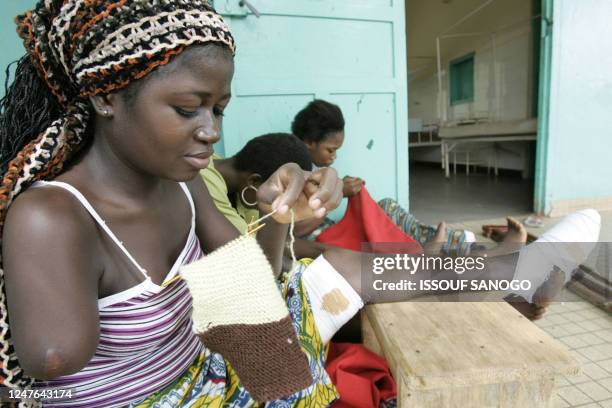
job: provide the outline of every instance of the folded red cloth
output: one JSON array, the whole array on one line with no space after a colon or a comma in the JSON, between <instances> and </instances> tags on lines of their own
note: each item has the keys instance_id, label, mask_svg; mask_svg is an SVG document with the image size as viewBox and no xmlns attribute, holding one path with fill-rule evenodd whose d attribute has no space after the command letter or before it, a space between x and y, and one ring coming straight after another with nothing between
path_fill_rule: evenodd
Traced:
<instances>
[{"instance_id":1,"label":"folded red cloth","mask_svg":"<svg viewBox=\"0 0 612 408\"><path fill-rule=\"evenodd\" d=\"M368 245L367 252L397 252L416 254L424 252L418 242L404 232L395 224L391 220L378 204L372 199L364 186L359 194L349 198L348 206L344 217L336 224L323 231L316 240L322 243L362 252L362 243L374 244L379 243L401 243L400 247L396 246L390 247L384 245L377 251L376 245Z\"/></svg>"},{"instance_id":2,"label":"folded red cloth","mask_svg":"<svg viewBox=\"0 0 612 408\"><path fill-rule=\"evenodd\" d=\"M385 359L369 350L360 344L330 342L326 365L326 369L341 398L330 405L334 408L378 408L381 402L386 401L397 396L396 384L392 376L388 365Z\"/></svg>"}]
</instances>

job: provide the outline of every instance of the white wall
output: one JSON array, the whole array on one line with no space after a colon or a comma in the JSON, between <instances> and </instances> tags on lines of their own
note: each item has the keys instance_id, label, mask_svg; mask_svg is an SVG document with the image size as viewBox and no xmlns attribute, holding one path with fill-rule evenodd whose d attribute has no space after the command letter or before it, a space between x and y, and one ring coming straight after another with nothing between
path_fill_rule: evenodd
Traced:
<instances>
[{"instance_id":1,"label":"white wall","mask_svg":"<svg viewBox=\"0 0 612 408\"><path fill-rule=\"evenodd\" d=\"M531 83L531 28L524 25L517 29L496 36L496 61L495 72L493 71L491 42L489 38L475 37L471 47L463 47L459 50L447 50L447 56L441 61L444 70L443 87L443 98L446 103L448 121L479 117L504 120L523 119L528 117L531 99L530 87ZM432 63L431 69L427 70L424 75L418 76L409 82L409 111L411 117L421 118L426 122L438 121L438 89L436 72ZM450 106L448 95L449 82L447 74L449 61L475 51L475 89L474 102ZM499 109L495 109L495 103L499 104ZM447 43L443 40L443 49ZM495 96L499 94L499 103Z\"/></svg>"},{"instance_id":2,"label":"white wall","mask_svg":"<svg viewBox=\"0 0 612 408\"><path fill-rule=\"evenodd\" d=\"M493 69L493 53L492 42L489 37L473 37L471 42L462 41L460 48L452 49L457 42L452 39L442 40L442 66L444 70L442 97L446 104L447 120L452 122L464 119L481 118L488 118L492 120L512 120L525 119L530 116L532 99L531 95L532 65L531 26L529 22L525 22L515 27L495 35L496 64ZM438 122L438 89L435 63L429 68L409 81L409 117L423 119L424 123ZM475 93L473 102L450 106L448 91L449 87L448 72L449 61L475 51ZM420 148L411 150L411 160L440 162L439 148L428 149ZM522 170L522 162L517 155L502 151L498 158L500 167L518 170ZM524 148L519 142L501 147L521 152Z\"/></svg>"}]
</instances>

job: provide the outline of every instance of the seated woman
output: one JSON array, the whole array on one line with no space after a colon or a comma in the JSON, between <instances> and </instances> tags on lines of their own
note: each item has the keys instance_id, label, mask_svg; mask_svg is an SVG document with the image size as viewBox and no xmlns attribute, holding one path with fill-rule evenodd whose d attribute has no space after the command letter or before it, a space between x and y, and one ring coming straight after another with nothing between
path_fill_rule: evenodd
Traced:
<instances>
[{"instance_id":1,"label":"seated woman","mask_svg":"<svg viewBox=\"0 0 612 408\"><path fill-rule=\"evenodd\" d=\"M217 314L229 321L214 327L228 342L237 339L222 334L253 317L263 298L277 297L288 318L243 326L274 327L287 322L289 337L263 336L261 342L239 343L222 354L209 348L201 332L193 332L193 298L184 279L166 285L182 267L241 239L241 234L217 209L198 173L207 166L220 132L223 112L229 102L234 66L234 39L222 18L203 0L130 1L128 6L116 1L45 0L17 19L27 53L18 64L14 80L1 103L2 182L0 188L0 218L2 249L0 280L0 385L14 389L37 387L74 391L71 395L58 392L45 401L45 406L98 407L168 407L227 406L237 407L266 406L328 406L338 396L324 369L324 341L369 298L360 285L361 256L331 251L308 267L304 263L281 279L281 290L254 290L249 299L237 295L227 280L250 284L260 278L231 267L206 282L207 292L215 294ZM260 211L270 216L256 238L271 264L262 277L274 282L273 272L278 272L290 221L322 217L341 200L341 182L332 168L307 173L294 164L285 164L260 185L256 196ZM246 377L237 375L237 366L251 363L276 363L284 375L266 383L256 399ZM321 305L329 291L347 300L342 313L327 313ZM517 262L502 256L491 260L490 273L509 278L516 274L502 264ZM399 300L395 293L376 301ZM303 365L282 364L301 359ZM580 220L587 222L590 214L582 214ZM466 272L465 278L480 278ZM155 47L149 38L155 33Z\"/></svg>"},{"instance_id":2,"label":"seated woman","mask_svg":"<svg viewBox=\"0 0 612 408\"><path fill-rule=\"evenodd\" d=\"M314 100L297 113L292 124L292 132L306 144L315 168L328 167L332 165L336 159L338 152L345 140L345 122L342 112L338 106L323 100ZM444 221L435 227L421 223L411 214L407 212L392 199L386 198L379 201L380 205L392 221L406 233L423 245L433 241L443 243L450 249L463 248L476 240L473 232L462 230L447 230ZM319 220L303 221L297 228L298 233L309 240L313 240L325 229L334 223L327 217L324 221ZM364 184L363 180L357 177L345 176L343 180L343 197L349 197L358 194ZM513 223L512 228L518 227Z\"/></svg>"},{"instance_id":3,"label":"seated woman","mask_svg":"<svg viewBox=\"0 0 612 408\"><path fill-rule=\"evenodd\" d=\"M243 344L223 354L214 351L192 327L193 298L184 279L171 282L182 267L241 238L241 233L218 211L198 173L208 165L214 144L219 140L223 112L230 100L235 48L230 29L206 1L129 1L129 7L115 1L40 0L34 9L16 19L27 53L16 66L15 78L0 103L0 129L2 177L0 207L2 250L0 280L0 385L14 389L37 387L61 390L44 402L45 406L97 407L260 406L259 401L282 399L269 405L315 404L326 407L337 395L323 367L324 350L302 288L300 274L281 281L283 296L272 283L272 291L255 291L256 299L274 297L288 316L278 321L261 320L268 328L281 326L297 339L289 345L285 338L264 335L262 344ZM270 274L278 271L292 212L297 220L322 216L340 202L339 178L332 169L307 174L295 164L286 164L262 181L257 196L261 211L271 215L256 239L271 263ZM222 284L224 280L210 279L206 289L220 298L217 311L231 306L233 320L247 321L258 307ZM262 363L281 362L283 376L261 390L237 375L237 366L263 360L260 350L267 350ZM240 269L227 268L223 277L238 281L253 278ZM215 326L222 333L230 324ZM154 30L156 47L149 40ZM301 365L283 363L300 360Z\"/></svg>"}]
</instances>

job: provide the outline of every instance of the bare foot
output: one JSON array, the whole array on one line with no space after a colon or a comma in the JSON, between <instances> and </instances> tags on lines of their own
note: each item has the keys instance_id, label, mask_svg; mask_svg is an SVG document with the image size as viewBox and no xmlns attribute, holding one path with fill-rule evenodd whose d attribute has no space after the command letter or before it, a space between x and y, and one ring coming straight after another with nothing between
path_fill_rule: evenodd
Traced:
<instances>
[{"instance_id":1,"label":"bare foot","mask_svg":"<svg viewBox=\"0 0 612 408\"><path fill-rule=\"evenodd\" d=\"M528 303L523 297L516 295L512 295L505 296L504 300L506 301L520 313L527 318L532 321L538 320L542 318L546 311L546 307L538 305L534 303Z\"/></svg>"},{"instance_id":2,"label":"bare foot","mask_svg":"<svg viewBox=\"0 0 612 408\"><path fill-rule=\"evenodd\" d=\"M425 253L436 254L440 253L444 244L447 240L447 234L446 225L444 221L439 223L435 233L431 240L430 240L424 245L424 249Z\"/></svg>"},{"instance_id":3,"label":"bare foot","mask_svg":"<svg viewBox=\"0 0 612 408\"><path fill-rule=\"evenodd\" d=\"M506 234L502 243L510 243L508 242L516 243L520 243L524 244L527 240L527 232L525 228L521 222L512 217L507 217L507 221L508 231Z\"/></svg>"},{"instance_id":4,"label":"bare foot","mask_svg":"<svg viewBox=\"0 0 612 408\"><path fill-rule=\"evenodd\" d=\"M443 221L439 223L435 234L431 241L432 242L443 243L445 242L447 238L446 223Z\"/></svg>"},{"instance_id":5,"label":"bare foot","mask_svg":"<svg viewBox=\"0 0 612 408\"><path fill-rule=\"evenodd\" d=\"M565 275L562 271L555 267L548 278L533 295L533 303L529 303L526 299L521 296L512 294L504 298L507 302L523 315L532 321L541 319L544 315L547 308L561 291L565 285Z\"/></svg>"},{"instance_id":6,"label":"bare foot","mask_svg":"<svg viewBox=\"0 0 612 408\"><path fill-rule=\"evenodd\" d=\"M548 307L555 299L564 287L566 282L566 276L564 272L555 265L554 268L547 279L534 294L533 298L533 302L544 307Z\"/></svg>"},{"instance_id":7,"label":"bare foot","mask_svg":"<svg viewBox=\"0 0 612 408\"><path fill-rule=\"evenodd\" d=\"M502 256L517 252L526 244L528 234L522 223L511 217L507 217L507 225L508 231L505 235L503 241L501 242L495 247L488 250L484 250L476 252L472 252L472 256L478 256L486 254L488 256Z\"/></svg>"}]
</instances>

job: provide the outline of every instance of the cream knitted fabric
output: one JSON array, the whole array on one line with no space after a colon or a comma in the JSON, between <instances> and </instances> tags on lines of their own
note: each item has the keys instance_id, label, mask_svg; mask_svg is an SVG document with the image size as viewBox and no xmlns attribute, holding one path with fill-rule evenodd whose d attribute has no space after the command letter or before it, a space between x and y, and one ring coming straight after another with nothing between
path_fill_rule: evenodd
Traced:
<instances>
[{"instance_id":1,"label":"cream knitted fabric","mask_svg":"<svg viewBox=\"0 0 612 408\"><path fill-rule=\"evenodd\" d=\"M206 331L210 325L231 324L256 324L274 322L288 316L288 310L281 296L262 296L262 294L279 293L269 262L253 237L243 236L227 244L223 247L198 261L183 267L181 273L193 296L193 331L200 334ZM242 302L224 302L229 294ZM250 302L248 314L244 314L243 302Z\"/></svg>"},{"instance_id":2,"label":"cream knitted fabric","mask_svg":"<svg viewBox=\"0 0 612 408\"><path fill-rule=\"evenodd\" d=\"M254 238L250 236L241 236L196 262L182 267L180 273L187 284L193 297L193 330L208 348L223 355L235 369L242 383L256 401L269 401L287 396L311 385L312 381L307 359L301 348L287 308L276 283L272 269L265 255Z\"/></svg>"}]
</instances>

